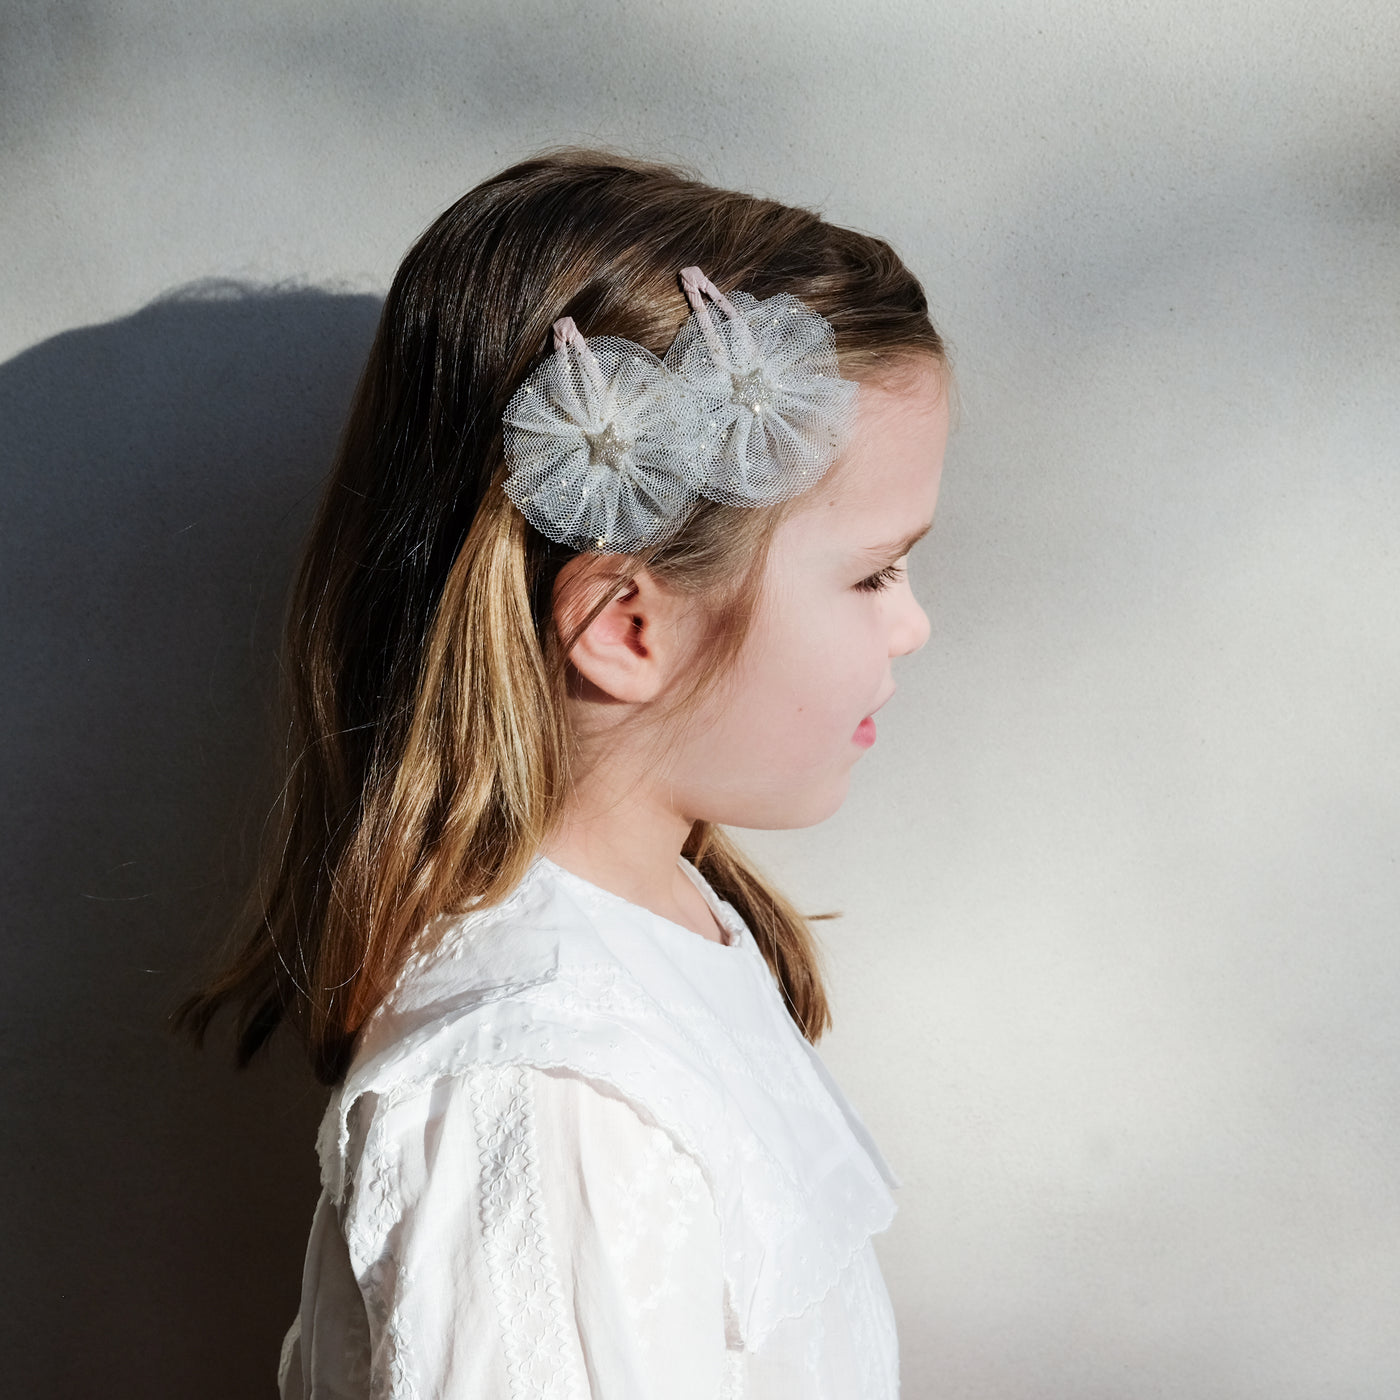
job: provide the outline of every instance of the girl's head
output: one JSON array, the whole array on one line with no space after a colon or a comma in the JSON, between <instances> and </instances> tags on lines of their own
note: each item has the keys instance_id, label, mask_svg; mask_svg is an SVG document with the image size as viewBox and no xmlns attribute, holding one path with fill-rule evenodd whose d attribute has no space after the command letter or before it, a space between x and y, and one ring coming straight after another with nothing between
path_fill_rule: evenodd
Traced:
<instances>
[{"instance_id":1,"label":"girl's head","mask_svg":"<svg viewBox=\"0 0 1400 1400\"><path fill-rule=\"evenodd\" d=\"M683 825L684 851L747 920L804 1031L814 1040L830 1019L806 921L753 870L717 826L808 826L835 811L860 744L854 730L891 692L890 658L922 645L928 624L895 566L932 515L946 424L946 357L918 283L884 241L828 224L808 211L708 186L670 168L580 150L526 160L478 186L441 215L408 253L392 284L296 585L287 631L294 744L281 831L258 895L257 926L228 970L182 1007L181 1020L199 1035L225 1001L240 1003L243 1060L288 1015L327 1081L343 1074L357 1032L434 916L502 899L566 815L576 786L605 766L627 791ZM746 509L703 501L662 544L629 556L575 553L535 532L505 494L501 416L513 392L549 350L553 321L570 315L587 336L621 336L662 356L690 312L677 270L696 263L722 290L794 295L831 323L843 376L861 382L853 446L816 487L780 505Z\"/></svg>"},{"instance_id":2,"label":"girl's head","mask_svg":"<svg viewBox=\"0 0 1400 1400\"><path fill-rule=\"evenodd\" d=\"M940 367L924 358L883 381L864 383L858 396L856 429L844 458L827 477L771 520L759 549L763 566L746 597L745 626L725 633L725 665L697 672L695 659L712 643L716 622L703 597L675 588L655 565L636 567L570 649L569 729L574 740L574 776L586 793L585 815L604 809L601 838L651 856L681 849L695 821L756 829L811 826L834 813L844 797L853 763L874 738L870 717L894 691L891 660L924 644L929 625L908 584L901 561L932 520L947 426L947 401ZM573 587L572 575L612 569L614 562L578 555L563 566L555 594ZM671 696L677 691L691 701L680 713Z\"/></svg>"}]
</instances>

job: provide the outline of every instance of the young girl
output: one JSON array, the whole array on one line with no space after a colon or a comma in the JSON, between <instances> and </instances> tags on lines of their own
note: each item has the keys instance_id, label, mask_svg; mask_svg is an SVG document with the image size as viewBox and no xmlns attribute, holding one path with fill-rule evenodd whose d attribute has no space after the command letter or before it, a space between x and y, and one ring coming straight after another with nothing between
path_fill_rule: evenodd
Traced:
<instances>
[{"instance_id":1,"label":"young girl","mask_svg":"<svg viewBox=\"0 0 1400 1400\"><path fill-rule=\"evenodd\" d=\"M947 365L919 284L886 244L777 203L706 186L668 168L577 150L522 162L467 193L421 236L395 277L296 586L287 641L295 735L282 830L251 935L227 970L179 1013L197 1037L224 1004L240 1008L240 1063L286 1020L333 1091L319 1140L323 1189L310 1231L299 1312L282 1350L282 1397L883 1400L898 1393L896 1329L871 1239L891 1222L895 1178L811 1047L830 1022L815 943L802 915L755 869L723 827L804 828L836 812L893 684L890 663L927 639L903 560L932 520L947 426Z\"/></svg>"}]
</instances>

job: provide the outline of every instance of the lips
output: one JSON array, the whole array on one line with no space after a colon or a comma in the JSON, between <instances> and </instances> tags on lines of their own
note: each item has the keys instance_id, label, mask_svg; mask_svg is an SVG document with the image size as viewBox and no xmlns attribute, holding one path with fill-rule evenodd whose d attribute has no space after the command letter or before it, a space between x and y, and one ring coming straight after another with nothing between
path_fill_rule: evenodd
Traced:
<instances>
[{"instance_id":1,"label":"lips","mask_svg":"<svg viewBox=\"0 0 1400 1400\"><path fill-rule=\"evenodd\" d=\"M894 694L893 688L858 725L852 737L854 742L864 748L874 743L876 731L873 716Z\"/></svg>"}]
</instances>

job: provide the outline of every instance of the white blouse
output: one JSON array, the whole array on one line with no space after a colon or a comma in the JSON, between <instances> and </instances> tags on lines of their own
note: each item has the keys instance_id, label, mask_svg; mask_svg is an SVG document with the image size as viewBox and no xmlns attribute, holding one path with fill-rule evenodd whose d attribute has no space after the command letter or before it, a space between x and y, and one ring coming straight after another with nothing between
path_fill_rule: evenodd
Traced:
<instances>
[{"instance_id":1,"label":"white blouse","mask_svg":"<svg viewBox=\"0 0 1400 1400\"><path fill-rule=\"evenodd\" d=\"M895 1321L871 1239L893 1219L896 1178L785 1007L777 984L744 922L684 857L680 861L725 930L726 943L715 942L595 886L540 855L504 904L442 921L367 1025L348 1075L329 1103L319 1139L323 1186L307 1249L300 1311L284 1342L278 1383L283 1400L892 1400L899 1390Z\"/></svg>"}]
</instances>

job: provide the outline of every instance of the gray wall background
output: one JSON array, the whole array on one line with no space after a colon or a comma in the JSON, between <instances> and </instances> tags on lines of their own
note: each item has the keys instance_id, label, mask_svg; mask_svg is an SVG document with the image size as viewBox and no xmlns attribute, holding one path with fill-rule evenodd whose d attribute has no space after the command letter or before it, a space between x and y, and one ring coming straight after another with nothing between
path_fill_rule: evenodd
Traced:
<instances>
[{"instance_id":1,"label":"gray wall background","mask_svg":"<svg viewBox=\"0 0 1400 1400\"><path fill-rule=\"evenodd\" d=\"M111 1L11 8L0 25L0 559L4 757L0 1188L6 1219L5 1375L14 1394L268 1396L316 1190L312 1140L322 1098L286 1050L242 1077L165 1039L159 1021L221 929L247 864L244 813L267 797L265 710L281 592L385 285L411 239L451 198L508 161L560 140L599 141L696 164L709 178L807 204L891 239L923 278L956 354L963 401L935 529L912 568L933 623L838 816L810 832L740 834L808 909L845 909L824 931L839 1025L822 1050L905 1181L897 1222L878 1242L902 1330L905 1395L970 1400L1279 1400L1400 1395L1400 947L1400 552L1400 83L1400 12L1385 0L966 3L481 3L252 0L239 8Z\"/></svg>"}]
</instances>

